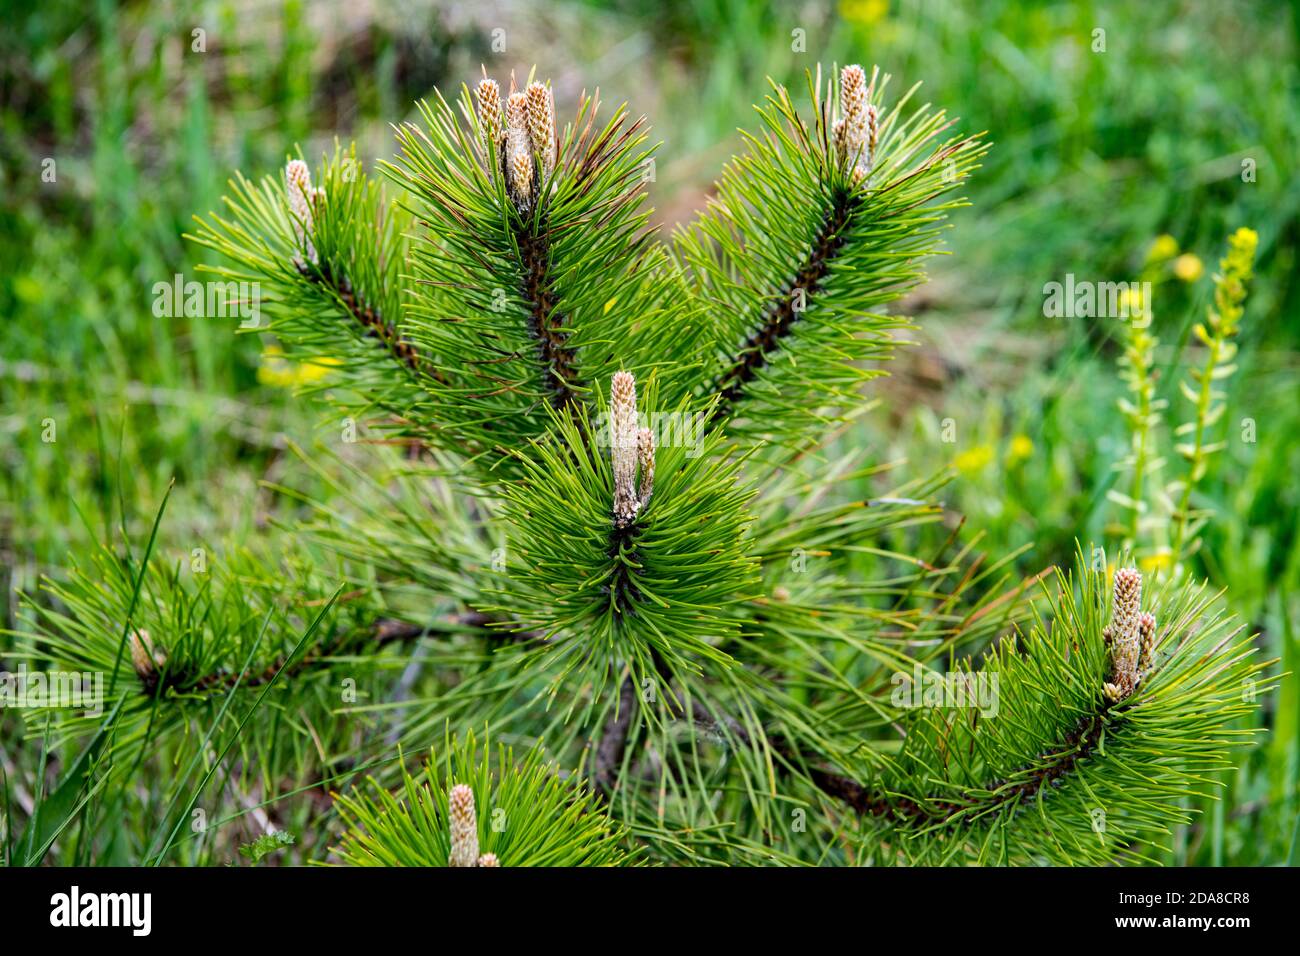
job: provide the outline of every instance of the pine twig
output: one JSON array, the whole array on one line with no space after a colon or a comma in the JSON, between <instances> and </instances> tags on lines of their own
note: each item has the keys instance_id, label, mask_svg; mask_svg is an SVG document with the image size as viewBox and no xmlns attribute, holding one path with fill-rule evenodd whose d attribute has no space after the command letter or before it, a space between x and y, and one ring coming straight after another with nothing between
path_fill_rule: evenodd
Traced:
<instances>
[{"instance_id":1,"label":"pine twig","mask_svg":"<svg viewBox=\"0 0 1300 956\"><path fill-rule=\"evenodd\" d=\"M727 417L736 403L742 398L745 388L768 362L770 354L778 349L782 339L790 335L800 313L796 308L796 294L802 290L805 301L821 288L844 241L843 234L861 201L860 195L843 191L835 195L813 240L809 254L791 280L764 314L758 326L714 385L714 391L721 396L710 417L710 424L714 425Z\"/></svg>"},{"instance_id":2,"label":"pine twig","mask_svg":"<svg viewBox=\"0 0 1300 956\"><path fill-rule=\"evenodd\" d=\"M205 692L231 688L238 682L244 689L266 685L284 668L288 677L298 674L328 658L350 650L370 649L375 650L394 643L403 643L442 632L433 627L384 617L368 627L345 634L328 646L301 656L294 662L280 655L264 667L240 680L238 673L223 669L207 675L197 676L181 671L170 671L164 666L137 667L137 674L146 693L152 696L159 688ZM456 617L456 624L482 630L490 639L522 642L540 640L541 636L533 632L501 631L502 620L479 612L467 612Z\"/></svg>"},{"instance_id":3,"label":"pine twig","mask_svg":"<svg viewBox=\"0 0 1300 956\"><path fill-rule=\"evenodd\" d=\"M438 381L442 381L441 373L427 365L410 342L403 338L397 328L375 308L367 304L359 298L347 276L340 271L331 268L328 263L315 264L299 261L297 267L300 274L309 281L327 290L339 299L348 313L370 336L378 340L393 357L413 373L426 373Z\"/></svg>"},{"instance_id":4,"label":"pine twig","mask_svg":"<svg viewBox=\"0 0 1300 956\"><path fill-rule=\"evenodd\" d=\"M528 305L530 330L537 340L540 358L547 387L553 407L562 409L577 399L580 389L576 369L576 353L568 343L565 316L557 309L549 258L549 246L545 234L535 233L526 225L516 234L523 273L522 293Z\"/></svg>"},{"instance_id":5,"label":"pine twig","mask_svg":"<svg viewBox=\"0 0 1300 956\"><path fill-rule=\"evenodd\" d=\"M591 778L595 789L608 799L615 788L625 755L634 710L637 706L636 689L632 676L628 675L621 684L617 711L603 728L593 763Z\"/></svg>"}]
</instances>

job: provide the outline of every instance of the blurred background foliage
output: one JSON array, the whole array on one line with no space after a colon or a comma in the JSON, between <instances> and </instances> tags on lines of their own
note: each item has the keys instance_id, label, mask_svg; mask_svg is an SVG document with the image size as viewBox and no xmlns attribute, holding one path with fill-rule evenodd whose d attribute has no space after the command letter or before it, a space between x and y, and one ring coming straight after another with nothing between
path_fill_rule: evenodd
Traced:
<instances>
[{"instance_id":1,"label":"blurred background foliage","mask_svg":"<svg viewBox=\"0 0 1300 956\"><path fill-rule=\"evenodd\" d=\"M1226 451L1213 460L1199 503L1216 511L1195 569L1223 587L1268 654L1296 671L1300 492L1300 338L1296 285L1300 136L1297 81L1300 3L1004 2L997 0L842 0L837 5L770 0L554 0L436 3L372 0L223 0L211 3L5 0L0 64L0 626L15 627L21 615L14 598L121 530L138 540L172 477L177 481L157 549L179 561L198 542L251 542L272 521L291 518L294 503L265 489L293 469L290 442L308 446L340 425L326 406L293 398L294 384L319 384L320 369L294 369L267 339L233 333L233 321L154 316L153 283L195 277L204 253L182 239L194 214L217 208L231 170L274 174L297 143L309 159L353 138L367 163L394 152L389 124L412 116L414 99L471 80L481 63L525 77L533 63L552 77L562 115L587 88L648 115L662 144L651 189L658 222L669 228L699 207L770 77L793 83L820 61L876 63L975 130L988 130L994 146L948 236L952 255L931 262L932 281L903 304L919 326L890 376L869 386L881 401L841 439L918 477L951 465L959 476L944 492L952 524L994 558L1013 553L1026 575L1069 560L1077 540L1103 542L1115 514L1106 497L1128 442L1118 410L1118 322L1043 317L1044 283L1135 280L1159 236L1177 243L1153 295L1159 388L1178 413L1190 327L1204 315L1226 235L1243 224L1259 232L1259 257L1241 334L1241 369L1229 384ZM1295 860L1300 695L1290 675L1262 711L1268 733L1221 778L1225 796L1176 839L1171 863L1273 863ZM8 771L21 758L13 726L0 726ZM1239 440L1243 419L1256 423L1255 442Z\"/></svg>"}]
</instances>

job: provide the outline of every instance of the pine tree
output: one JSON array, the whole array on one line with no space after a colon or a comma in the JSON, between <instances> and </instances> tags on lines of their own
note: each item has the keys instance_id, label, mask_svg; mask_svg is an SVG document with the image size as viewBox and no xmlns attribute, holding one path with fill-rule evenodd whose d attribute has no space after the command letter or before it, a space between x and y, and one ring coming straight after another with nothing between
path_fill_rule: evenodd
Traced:
<instances>
[{"instance_id":1,"label":"pine tree","mask_svg":"<svg viewBox=\"0 0 1300 956\"><path fill-rule=\"evenodd\" d=\"M187 821L219 768L236 795L235 816L308 790L339 795L308 810L309 858L345 863L499 866L569 863L1071 863L1150 859L1225 754L1268 678L1219 598L1187 579L1156 581L1081 552L1077 567L1014 580L1010 556L990 562L952 541L925 557L913 550L945 517L937 495L948 475L902 480L844 437L909 321L892 304L920 283L959 188L987 150L981 136L955 136L946 114L890 93L889 76L852 66L808 78L806 99L775 83L700 217L665 240L651 226L646 191L655 153L644 122L585 95L563 124L547 83L483 78L450 103L440 95L397 129L398 157L374 174L342 148L314 169L292 157L281 176L234 180L225 211L202 218L193 238L219 255L218 276L259 283L269 332L295 361L330 361L333 374L310 388L369 440L361 451L298 450L328 494L298 496L305 515L274 554L234 554L197 585L151 552L109 548L64 586L33 639L37 660L110 672L108 716L51 718L49 747L86 742L79 786L151 765L185 769L149 813L161 823L144 845L119 848L129 860L205 859ZM69 811L12 844L30 857L44 854L76 816ZM475 745L475 732L530 744L525 758ZM436 742L416 775L405 766Z\"/></svg>"}]
</instances>

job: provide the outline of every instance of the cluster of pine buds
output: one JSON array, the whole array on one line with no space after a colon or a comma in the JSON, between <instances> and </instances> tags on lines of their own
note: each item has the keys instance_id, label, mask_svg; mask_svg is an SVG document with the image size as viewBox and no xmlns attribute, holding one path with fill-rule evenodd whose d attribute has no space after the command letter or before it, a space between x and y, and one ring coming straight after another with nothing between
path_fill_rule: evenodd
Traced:
<instances>
[{"instance_id":1,"label":"cluster of pine buds","mask_svg":"<svg viewBox=\"0 0 1300 956\"><path fill-rule=\"evenodd\" d=\"M612 466L614 478L614 517L617 527L626 528L649 501L653 488L655 461L655 445L652 431L646 428L639 428L635 378L625 370L614 374L611 383L610 437ZM637 477L638 468L640 473L638 485Z\"/></svg>"},{"instance_id":2,"label":"cluster of pine buds","mask_svg":"<svg viewBox=\"0 0 1300 956\"><path fill-rule=\"evenodd\" d=\"M870 174L873 166L879 132L878 108L869 102L871 94L863 68L859 65L849 65L840 72L840 117L833 125L834 142L841 162L847 165L856 183L863 183Z\"/></svg>"},{"instance_id":3,"label":"cluster of pine buds","mask_svg":"<svg viewBox=\"0 0 1300 956\"><path fill-rule=\"evenodd\" d=\"M532 208L541 184L549 179L554 170L557 158L556 120L553 96L549 87L540 82L531 82L524 92L515 91L512 77L512 90L503 107L500 86L485 75L477 86L476 96L479 124L483 135L494 147L510 196L522 213Z\"/></svg>"},{"instance_id":4,"label":"cluster of pine buds","mask_svg":"<svg viewBox=\"0 0 1300 956\"><path fill-rule=\"evenodd\" d=\"M313 232L315 208L324 198L324 188L313 188L309 167L301 160L292 160L285 166L284 177L292 221L299 247L305 254L307 259L314 264L318 262L318 256L311 238Z\"/></svg>"},{"instance_id":5,"label":"cluster of pine buds","mask_svg":"<svg viewBox=\"0 0 1300 956\"><path fill-rule=\"evenodd\" d=\"M1142 584L1142 574L1134 568L1123 568L1116 571L1114 578L1112 620L1103 630L1103 639L1111 651L1112 680L1104 685L1106 697L1113 702L1124 700L1132 694L1140 682L1154 667L1157 623L1154 615L1140 611Z\"/></svg>"},{"instance_id":6,"label":"cluster of pine buds","mask_svg":"<svg viewBox=\"0 0 1300 956\"><path fill-rule=\"evenodd\" d=\"M448 865L454 867L499 867L499 861L494 853L479 854L478 827L473 792L466 784L457 784L451 788L448 795L450 823L450 852Z\"/></svg>"}]
</instances>

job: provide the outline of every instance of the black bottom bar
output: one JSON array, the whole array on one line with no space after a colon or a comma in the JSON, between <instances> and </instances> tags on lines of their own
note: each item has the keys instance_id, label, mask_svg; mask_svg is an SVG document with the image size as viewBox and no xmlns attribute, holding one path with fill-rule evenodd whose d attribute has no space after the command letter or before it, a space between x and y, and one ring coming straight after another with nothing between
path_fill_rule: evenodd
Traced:
<instances>
[{"instance_id":1,"label":"black bottom bar","mask_svg":"<svg viewBox=\"0 0 1300 956\"><path fill-rule=\"evenodd\" d=\"M494 947L511 937L552 945L571 935L617 948L633 936L658 929L681 942L686 920L693 945L714 937L731 945L751 934L763 938L780 924L797 933L873 940L879 931L918 933L929 942L1030 938L1038 930L1081 942L1098 937L1196 933L1229 941L1239 934L1289 925L1298 887L1294 871L1285 869L751 870L626 869L612 870L401 870L232 868L220 869L45 869L0 871L4 941L11 946L26 936L97 938L131 946L138 941L325 944L400 938L426 926L430 941L472 938Z\"/></svg>"}]
</instances>

